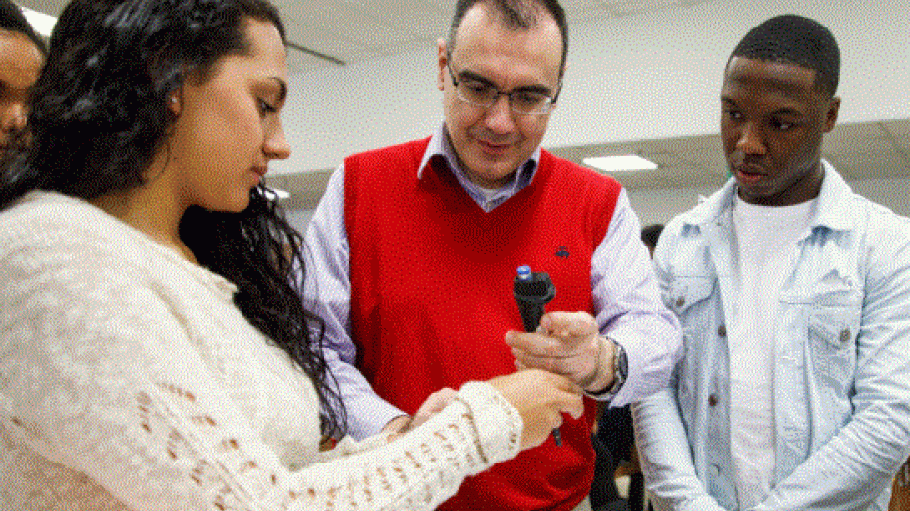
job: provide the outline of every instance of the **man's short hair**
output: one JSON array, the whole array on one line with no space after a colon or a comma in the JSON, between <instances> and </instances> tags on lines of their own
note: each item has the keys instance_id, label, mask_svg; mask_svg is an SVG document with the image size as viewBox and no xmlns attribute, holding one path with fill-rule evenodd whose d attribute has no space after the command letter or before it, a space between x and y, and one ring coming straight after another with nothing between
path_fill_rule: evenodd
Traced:
<instances>
[{"instance_id":1,"label":"man's short hair","mask_svg":"<svg viewBox=\"0 0 910 511\"><path fill-rule=\"evenodd\" d=\"M814 20L793 14L774 17L753 28L746 34L733 51L730 58L737 57L798 65L816 71L816 88L830 96L835 94L839 80L840 54L836 40L830 30Z\"/></svg>"},{"instance_id":2,"label":"man's short hair","mask_svg":"<svg viewBox=\"0 0 910 511\"><path fill-rule=\"evenodd\" d=\"M501 20L504 25L512 29L528 29L537 25L539 15L543 12L549 14L555 21L560 31L562 43L562 52L559 73L559 77L562 78L565 66L568 49L568 28L565 13L558 0L457 0L453 17L449 30L447 40L448 51L452 52L455 48L457 32L466 13L476 4L485 3L502 16Z\"/></svg>"}]
</instances>

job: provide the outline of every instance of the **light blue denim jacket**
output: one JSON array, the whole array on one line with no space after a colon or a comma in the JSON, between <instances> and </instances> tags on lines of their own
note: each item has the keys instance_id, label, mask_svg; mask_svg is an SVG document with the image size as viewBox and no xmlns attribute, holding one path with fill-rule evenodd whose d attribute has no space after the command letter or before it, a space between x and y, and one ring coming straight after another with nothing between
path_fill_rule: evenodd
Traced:
<instances>
[{"instance_id":1,"label":"light blue denim jacket","mask_svg":"<svg viewBox=\"0 0 910 511\"><path fill-rule=\"evenodd\" d=\"M798 255L780 294L779 314L767 320L776 324L773 400L776 463L771 493L755 510L887 510L892 476L910 452L910 221L853 193L831 166L824 162L825 176L808 229L790 249ZM729 411L729 354L725 325L737 315L735 308L740 287L732 218L735 182L732 178L723 188L694 209L675 218L663 232L654 259L665 302L679 317L683 330L684 356L676 367L670 388L643 401L635 407L636 439L648 483L660 509L738 509L730 450Z\"/></svg>"}]
</instances>

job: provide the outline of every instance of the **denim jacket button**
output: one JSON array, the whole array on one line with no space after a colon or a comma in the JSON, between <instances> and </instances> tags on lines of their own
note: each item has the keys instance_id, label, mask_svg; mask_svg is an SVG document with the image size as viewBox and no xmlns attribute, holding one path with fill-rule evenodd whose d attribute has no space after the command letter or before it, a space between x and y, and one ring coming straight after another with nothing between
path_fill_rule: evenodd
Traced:
<instances>
[{"instance_id":1,"label":"denim jacket button","mask_svg":"<svg viewBox=\"0 0 910 511\"><path fill-rule=\"evenodd\" d=\"M719 464L712 463L711 466L714 472L715 477L719 477L720 476L722 472L721 467Z\"/></svg>"},{"instance_id":2,"label":"denim jacket button","mask_svg":"<svg viewBox=\"0 0 910 511\"><path fill-rule=\"evenodd\" d=\"M722 324L718 327L717 331L717 335L720 337L726 337L727 335L727 331L725 325Z\"/></svg>"},{"instance_id":3,"label":"denim jacket button","mask_svg":"<svg viewBox=\"0 0 910 511\"><path fill-rule=\"evenodd\" d=\"M712 393L713 394L710 394L708 398L708 402L709 406L713 407L717 405L718 403L718 399L717 395Z\"/></svg>"},{"instance_id":4,"label":"denim jacket button","mask_svg":"<svg viewBox=\"0 0 910 511\"><path fill-rule=\"evenodd\" d=\"M851 333L849 328L844 328L840 333L839 340L841 344L846 344L850 339Z\"/></svg>"},{"instance_id":5,"label":"denim jacket button","mask_svg":"<svg viewBox=\"0 0 910 511\"><path fill-rule=\"evenodd\" d=\"M675 303L676 307L682 307L685 303L685 298L681 296L679 297L678 297Z\"/></svg>"}]
</instances>

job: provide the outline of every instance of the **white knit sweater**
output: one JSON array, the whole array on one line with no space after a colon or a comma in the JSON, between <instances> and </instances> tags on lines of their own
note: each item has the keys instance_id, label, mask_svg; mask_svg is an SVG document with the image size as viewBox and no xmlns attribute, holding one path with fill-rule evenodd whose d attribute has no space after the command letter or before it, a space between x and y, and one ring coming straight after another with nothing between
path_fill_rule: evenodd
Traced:
<instances>
[{"instance_id":1,"label":"white knit sweater","mask_svg":"<svg viewBox=\"0 0 910 511\"><path fill-rule=\"evenodd\" d=\"M347 439L331 452L319 454L318 400L310 381L256 329L248 324L232 302L235 286L84 201L50 193L34 192L0 215L0 509L34 510L327 510L432 509L455 492L463 478L517 454L522 425L516 410L488 383L466 383L457 400L421 427L389 444L379 437L357 444Z\"/></svg>"}]
</instances>

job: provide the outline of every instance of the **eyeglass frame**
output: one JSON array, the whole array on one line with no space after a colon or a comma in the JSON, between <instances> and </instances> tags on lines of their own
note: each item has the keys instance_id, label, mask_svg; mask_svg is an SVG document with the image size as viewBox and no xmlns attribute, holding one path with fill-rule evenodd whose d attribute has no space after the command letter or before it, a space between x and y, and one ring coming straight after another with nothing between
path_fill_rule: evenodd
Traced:
<instances>
[{"instance_id":1,"label":"eyeglass frame","mask_svg":"<svg viewBox=\"0 0 910 511\"><path fill-rule=\"evenodd\" d=\"M451 54L447 54L447 58L446 65L455 88L456 95L458 99L468 104L489 109L498 101L499 97L504 95L507 97L510 111L520 115L546 115L550 113L554 107L561 91L561 78L557 85L555 93L551 96L543 94L548 100L546 111L539 111L523 112L515 109L512 102L514 94L527 91L520 88L514 89L510 91L502 91L497 87L491 83L488 86L496 93L492 100L489 104L483 104L474 102L467 99L462 96L458 89L459 81L456 77L451 66Z\"/></svg>"}]
</instances>

